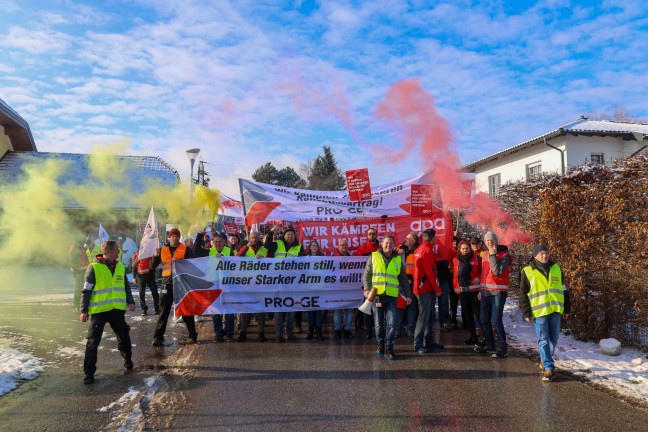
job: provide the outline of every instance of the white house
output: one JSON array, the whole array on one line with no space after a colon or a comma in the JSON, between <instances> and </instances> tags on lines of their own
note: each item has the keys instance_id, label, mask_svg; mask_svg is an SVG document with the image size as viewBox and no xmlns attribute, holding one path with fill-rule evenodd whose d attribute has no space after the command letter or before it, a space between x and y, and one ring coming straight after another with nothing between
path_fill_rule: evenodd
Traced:
<instances>
[{"instance_id":1,"label":"white house","mask_svg":"<svg viewBox=\"0 0 648 432\"><path fill-rule=\"evenodd\" d=\"M486 192L497 196L501 185L509 181L530 180L542 173L557 172L564 173L568 168L581 165L587 162L608 163L615 159L624 158L645 150L648 145L648 124L619 122L602 120L591 120L584 117L547 133L461 167L467 172L475 174L475 192Z\"/></svg>"}]
</instances>

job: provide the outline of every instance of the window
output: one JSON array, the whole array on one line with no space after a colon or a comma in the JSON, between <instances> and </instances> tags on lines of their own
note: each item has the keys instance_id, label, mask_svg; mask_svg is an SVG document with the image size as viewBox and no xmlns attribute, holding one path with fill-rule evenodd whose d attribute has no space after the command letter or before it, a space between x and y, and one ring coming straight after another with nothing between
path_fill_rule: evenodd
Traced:
<instances>
[{"instance_id":1,"label":"window","mask_svg":"<svg viewBox=\"0 0 648 432\"><path fill-rule=\"evenodd\" d=\"M489 193L492 195L498 195L499 193L500 188L501 180L500 174L496 174L488 177L489 187Z\"/></svg>"},{"instance_id":2,"label":"window","mask_svg":"<svg viewBox=\"0 0 648 432\"><path fill-rule=\"evenodd\" d=\"M539 162L533 162L535 163L528 164L526 167L526 175L527 181L536 180L534 179L540 178L539 177L541 173L541 163Z\"/></svg>"},{"instance_id":3,"label":"window","mask_svg":"<svg viewBox=\"0 0 648 432\"><path fill-rule=\"evenodd\" d=\"M597 164L604 164L604 154L602 153L592 153L590 159L592 163Z\"/></svg>"}]
</instances>

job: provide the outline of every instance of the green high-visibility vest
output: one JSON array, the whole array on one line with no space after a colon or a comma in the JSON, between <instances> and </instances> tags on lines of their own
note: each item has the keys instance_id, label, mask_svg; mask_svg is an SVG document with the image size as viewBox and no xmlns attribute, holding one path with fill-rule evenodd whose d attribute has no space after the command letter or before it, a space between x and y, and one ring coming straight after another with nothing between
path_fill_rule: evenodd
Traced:
<instances>
[{"instance_id":1,"label":"green high-visibility vest","mask_svg":"<svg viewBox=\"0 0 648 432\"><path fill-rule=\"evenodd\" d=\"M89 314L95 314L108 311L115 309L126 311L126 294L124 286L125 274L125 266L120 261L116 265L114 274L111 274L110 270L106 264L95 262L91 264L94 270L95 278L95 284L90 299Z\"/></svg>"},{"instance_id":2,"label":"green high-visibility vest","mask_svg":"<svg viewBox=\"0 0 648 432\"><path fill-rule=\"evenodd\" d=\"M398 277L400 273L402 265L402 261L400 255L395 255L390 261L388 266L386 266L382 254L378 251L371 253L372 265L372 287L376 288L376 292L379 296L385 294L392 297L397 297L399 293L399 282Z\"/></svg>"},{"instance_id":3,"label":"green high-visibility vest","mask_svg":"<svg viewBox=\"0 0 648 432\"><path fill-rule=\"evenodd\" d=\"M229 247L224 247L220 254L223 256L228 256L228 258L231 254L231 251ZM209 251L209 256L216 256L218 252L217 251L215 247L211 247Z\"/></svg>"},{"instance_id":4,"label":"green high-visibility vest","mask_svg":"<svg viewBox=\"0 0 648 432\"><path fill-rule=\"evenodd\" d=\"M249 246L246 250L245 256L248 257L266 257L268 252L268 250L263 246L261 246L255 254L254 250L250 247Z\"/></svg>"},{"instance_id":5,"label":"green high-visibility vest","mask_svg":"<svg viewBox=\"0 0 648 432\"><path fill-rule=\"evenodd\" d=\"M287 252L286 250L285 243L281 240L276 240L277 248L275 252L275 258L285 258L288 256L296 257L299 256L299 252L301 248L301 244L297 243L291 247Z\"/></svg>"},{"instance_id":6,"label":"green high-visibility vest","mask_svg":"<svg viewBox=\"0 0 648 432\"><path fill-rule=\"evenodd\" d=\"M549 280L538 270L530 266L523 267L523 271L530 283L530 290L528 294L532 312L534 318L545 316L555 312L563 314L564 308L564 288L562 280L560 267L556 263L549 269Z\"/></svg>"}]
</instances>

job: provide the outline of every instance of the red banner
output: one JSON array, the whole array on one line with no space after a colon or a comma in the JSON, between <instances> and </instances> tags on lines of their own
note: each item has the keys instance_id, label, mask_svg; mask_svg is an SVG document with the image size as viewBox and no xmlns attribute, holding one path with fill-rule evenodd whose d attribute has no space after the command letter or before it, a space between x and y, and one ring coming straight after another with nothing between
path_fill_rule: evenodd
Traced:
<instances>
[{"instance_id":1,"label":"red banner","mask_svg":"<svg viewBox=\"0 0 648 432\"><path fill-rule=\"evenodd\" d=\"M433 185L411 185L410 206L410 216L427 216L433 213L437 208L434 204L435 197L438 193L438 189Z\"/></svg>"},{"instance_id":2,"label":"red banner","mask_svg":"<svg viewBox=\"0 0 648 432\"><path fill-rule=\"evenodd\" d=\"M236 223L228 222L223 222L223 227L227 235L233 235L238 233L238 227Z\"/></svg>"},{"instance_id":3,"label":"red banner","mask_svg":"<svg viewBox=\"0 0 648 432\"><path fill-rule=\"evenodd\" d=\"M403 216L386 218L359 219L332 221L298 221L298 238L306 251L311 240L315 238L326 255L333 255L337 251L339 239L347 239L349 246L349 251L352 255L358 247L367 242L367 229L372 228L377 229L379 242L387 234L393 234L397 246L401 245L409 232L415 232L420 236L423 230L431 228L436 231L435 241L435 250L438 260L449 260L451 256L450 252L453 236L451 216L449 212L436 209L433 213L422 217Z\"/></svg>"},{"instance_id":4,"label":"red banner","mask_svg":"<svg viewBox=\"0 0 648 432\"><path fill-rule=\"evenodd\" d=\"M355 202L359 201L370 200L372 196L370 183L368 169L366 168L361 168L363 169L349 170L345 172L348 192L350 201Z\"/></svg>"}]
</instances>

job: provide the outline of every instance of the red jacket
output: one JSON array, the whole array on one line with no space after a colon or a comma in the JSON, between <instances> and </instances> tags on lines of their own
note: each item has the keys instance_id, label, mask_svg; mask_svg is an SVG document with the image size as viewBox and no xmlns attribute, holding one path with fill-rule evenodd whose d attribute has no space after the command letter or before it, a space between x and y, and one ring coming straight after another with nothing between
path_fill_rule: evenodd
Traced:
<instances>
[{"instance_id":1,"label":"red jacket","mask_svg":"<svg viewBox=\"0 0 648 432\"><path fill-rule=\"evenodd\" d=\"M379 243L375 245L369 242L366 243L357 248L353 255L356 256L368 256L372 253L380 249L380 243Z\"/></svg>"},{"instance_id":2,"label":"red jacket","mask_svg":"<svg viewBox=\"0 0 648 432\"><path fill-rule=\"evenodd\" d=\"M480 261L477 254L474 254L469 263L471 267L470 280L471 282L469 286L469 291L479 291L480 287L481 267ZM455 256L453 262L454 269L453 274L453 286L455 293L460 294L460 289L458 279L458 271L459 265L457 256Z\"/></svg>"},{"instance_id":3,"label":"red jacket","mask_svg":"<svg viewBox=\"0 0 648 432\"><path fill-rule=\"evenodd\" d=\"M413 293L420 295L434 292L437 294L441 293L441 289L437 281L437 276L436 255L433 250L433 246L427 242L423 242L414 252L414 272Z\"/></svg>"}]
</instances>

